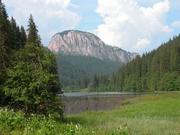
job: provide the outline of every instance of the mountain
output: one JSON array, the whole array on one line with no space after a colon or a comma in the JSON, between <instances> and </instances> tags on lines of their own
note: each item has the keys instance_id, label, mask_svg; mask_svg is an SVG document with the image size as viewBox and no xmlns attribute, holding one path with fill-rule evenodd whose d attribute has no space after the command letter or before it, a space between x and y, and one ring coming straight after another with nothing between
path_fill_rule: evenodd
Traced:
<instances>
[{"instance_id":1,"label":"mountain","mask_svg":"<svg viewBox=\"0 0 180 135\"><path fill-rule=\"evenodd\" d=\"M87 87L87 82L88 80L88 85L92 79L95 75L109 75L117 70L119 67L135 58L137 55L137 53L131 53L123 50L117 47L113 47L105 44L102 40L95 35L87 32L85 32L74 30L68 30L54 35L51 40L48 47L50 50L58 55L59 72L60 74L62 83L64 87L79 87Z\"/></svg>"},{"instance_id":2,"label":"mountain","mask_svg":"<svg viewBox=\"0 0 180 135\"><path fill-rule=\"evenodd\" d=\"M120 63L126 63L130 61L136 57L137 55L137 53L131 53L121 49L122 48L114 47L110 46L105 44L100 38L95 35L91 33L74 30L70 30L55 34L52 38L50 42L48 47L51 51L56 52L67 55L72 55L89 56L97 58L103 60L109 60L114 61Z\"/></svg>"}]
</instances>

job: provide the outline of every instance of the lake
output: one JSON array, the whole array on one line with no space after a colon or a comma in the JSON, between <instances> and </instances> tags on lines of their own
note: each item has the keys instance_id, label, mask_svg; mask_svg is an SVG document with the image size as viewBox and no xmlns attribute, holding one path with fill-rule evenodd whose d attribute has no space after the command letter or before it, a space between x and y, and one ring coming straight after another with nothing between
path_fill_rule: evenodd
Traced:
<instances>
[{"instance_id":1,"label":"lake","mask_svg":"<svg viewBox=\"0 0 180 135\"><path fill-rule=\"evenodd\" d=\"M75 114L87 111L98 111L111 110L120 107L123 103L124 100L130 98L141 95L139 93L135 93L117 92L73 92L71 93L64 93L62 96L61 94L62 98L65 108L64 109L64 113L67 114Z\"/></svg>"}]
</instances>

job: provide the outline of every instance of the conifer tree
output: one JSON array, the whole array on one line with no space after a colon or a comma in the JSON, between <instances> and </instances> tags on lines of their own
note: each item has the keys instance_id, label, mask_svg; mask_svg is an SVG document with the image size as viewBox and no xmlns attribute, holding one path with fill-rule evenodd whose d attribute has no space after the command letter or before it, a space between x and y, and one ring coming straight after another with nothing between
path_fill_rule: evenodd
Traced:
<instances>
[{"instance_id":1,"label":"conifer tree","mask_svg":"<svg viewBox=\"0 0 180 135\"><path fill-rule=\"evenodd\" d=\"M35 23L32 15L30 15L28 27L27 32L28 30L27 41L29 43L33 43L38 46L42 45L41 44L40 37L38 34L38 30L37 27Z\"/></svg>"},{"instance_id":2,"label":"conifer tree","mask_svg":"<svg viewBox=\"0 0 180 135\"><path fill-rule=\"evenodd\" d=\"M168 42L162 45L157 49L145 54L141 57L138 57L125 65L125 66L121 67L119 71L114 75L113 75L109 86L115 90L118 89L130 91L132 90L135 91L152 91L161 90L165 91L180 90L180 59L180 35L179 35Z\"/></svg>"},{"instance_id":3,"label":"conifer tree","mask_svg":"<svg viewBox=\"0 0 180 135\"><path fill-rule=\"evenodd\" d=\"M0 76L2 76L2 71L3 73L7 65L7 54L9 46L9 23L7 14L5 8L4 4L0 1L0 71L1 75Z\"/></svg>"},{"instance_id":4,"label":"conifer tree","mask_svg":"<svg viewBox=\"0 0 180 135\"><path fill-rule=\"evenodd\" d=\"M21 46L24 47L24 45L25 45L27 40L27 36L25 30L23 26L21 26L20 31L21 42Z\"/></svg>"},{"instance_id":5,"label":"conifer tree","mask_svg":"<svg viewBox=\"0 0 180 135\"><path fill-rule=\"evenodd\" d=\"M21 35L20 30L16 23L16 21L12 16L11 18L11 22L10 20L11 28L11 35L10 33L11 41L11 48L13 49L17 49L21 48Z\"/></svg>"},{"instance_id":6,"label":"conifer tree","mask_svg":"<svg viewBox=\"0 0 180 135\"><path fill-rule=\"evenodd\" d=\"M9 30L10 32L9 27L10 27L7 13L6 12L4 4L0 1L0 104L3 104L5 99L4 93L2 91L2 86L5 80L6 74L6 69L8 66L8 60L9 62L8 56L8 52L10 49L10 43L9 34L10 36Z\"/></svg>"}]
</instances>

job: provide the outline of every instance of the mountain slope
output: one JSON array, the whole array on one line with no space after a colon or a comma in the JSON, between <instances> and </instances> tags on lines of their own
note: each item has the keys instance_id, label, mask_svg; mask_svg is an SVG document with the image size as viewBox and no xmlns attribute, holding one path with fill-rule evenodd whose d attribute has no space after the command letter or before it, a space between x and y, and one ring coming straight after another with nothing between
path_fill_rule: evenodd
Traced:
<instances>
[{"instance_id":1,"label":"mountain slope","mask_svg":"<svg viewBox=\"0 0 180 135\"><path fill-rule=\"evenodd\" d=\"M115 61L121 63L126 63L130 61L137 56L137 53L131 53L123 50L117 47L113 47L105 44L102 40L93 34L86 32L71 30L67 31L55 34L52 38L50 42L48 47L51 51L56 52L67 55L74 55L89 56L97 58L103 60L110 60Z\"/></svg>"},{"instance_id":2,"label":"mountain slope","mask_svg":"<svg viewBox=\"0 0 180 135\"><path fill-rule=\"evenodd\" d=\"M112 47L107 45L99 38L93 34L86 32L71 30L68 31L65 31L54 35L51 40L48 47L50 50L58 55L59 73L60 73L62 82L64 87L79 87L81 82L88 81L89 84L94 76L97 75L109 75L117 70L121 65L126 63L130 61L137 56L137 54L128 52L116 47Z\"/></svg>"},{"instance_id":3,"label":"mountain slope","mask_svg":"<svg viewBox=\"0 0 180 135\"><path fill-rule=\"evenodd\" d=\"M62 83L64 87L86 87L88 86L83 86L85 81L91 82L91 81L95 74L96 75L110 75L112 72L117 71L117 70L120 66L120 64L116 62L108 60L105 61L103 60L98 59L94 57L86 56L79 56L65 55L61 55L60 54L58 63L59 65L59 71ZM89 85L87 84L85 84L85 85Z\"/></svg>"},{"instance_id":4,"label":"mountain slope","mask_svg":"<svg viewBox=\"0 0 180 135\"><path fill-rule=\"evenodd\" d=\"M180 90L180 35L171 39L166 43L162 45L157 49L147 54L145 54L141 57L138 57L121 68L120 69L112 78L111 82L110 87L111 90L115 90L138 91L154 91L158 90L165 91L171 91Z\"/></svg>"}]
</instances>

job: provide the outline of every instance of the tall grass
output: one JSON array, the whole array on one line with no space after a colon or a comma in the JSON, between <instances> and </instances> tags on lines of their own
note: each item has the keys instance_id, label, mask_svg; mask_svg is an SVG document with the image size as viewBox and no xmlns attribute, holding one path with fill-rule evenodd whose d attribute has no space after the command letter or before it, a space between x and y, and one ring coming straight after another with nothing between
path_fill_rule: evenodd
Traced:
<instances>
[{"instance_id":1,"label":"tall grass","mask_svg":"<svg viewBox=\"0 0 180 135\"><path fill-rule=\"evenodd\" d=\"M158 94L154 94L143 96L137 98L129 99L125 101L123 106L118 109L110 111L104 112L87 112L76 115L66 116L65 121L59 121L50 116L48 117L33 115L27 118L22 112L15 112L11 110L4 109L0 109L0 135L180 135L180 92L172 92L174 93Z\"/></svg>"}]
</instances>

